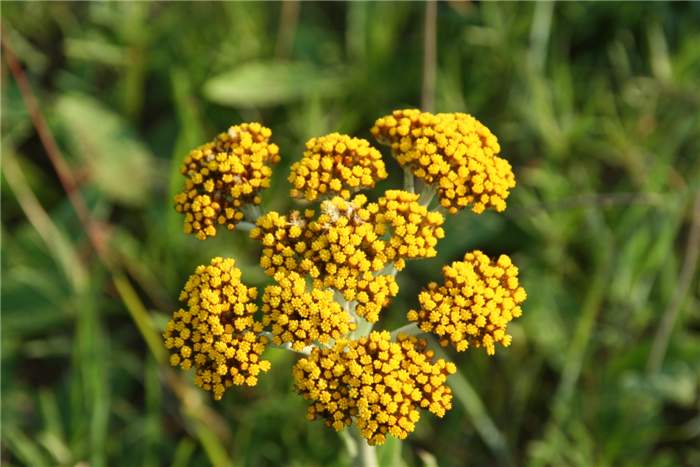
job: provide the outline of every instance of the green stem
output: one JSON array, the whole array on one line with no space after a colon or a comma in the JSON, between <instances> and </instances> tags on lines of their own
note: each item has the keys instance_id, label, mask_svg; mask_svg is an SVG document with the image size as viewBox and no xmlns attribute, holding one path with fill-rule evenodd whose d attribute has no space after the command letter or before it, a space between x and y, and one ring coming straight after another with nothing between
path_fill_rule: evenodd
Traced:
<instances>
[{"instance_id":1,"label":"green stem","mask_svg":"<svg viewBox=\"0 0 700 467\"><path fill-rule=\"evenodd\" d=\"M430 204L436 194L437 190L433 185L428 184L424 184L423 188L421 191L419 199L419 203L423 206L427 208Z\"/></svg>"},{"instance_id":2,"label":"green stem","mask_svg":"<svg viewBox=\"0 0 700 467\"><path fill-rule=\"evenodd\" d=\"M423 333L416 323L410 323L394 330L391 333L392 340L402 334L412 336L417 335Z\"/></svg>"},{"instance_id":3,"label":"green stem","mask_svg":"<svg viewBox=\"0 0 700 467\"><path fill-rule=\"evenodd\" d=\"M377 455L375 446L370 446L367 442L361 435L358 429L353 426L350 430L351 435L355 441L357 448L353 462L353 467L378 467Z\"/></svg>"},{"instance_id":4,"label":"green stem","mask_svg":"<svg viewBox=\"0 0 700 467\"><path fill-rule=\"evenodd\" d=\"M245 215L245 217L250 223L254 224L261 215L261 211L259 206L253 205L245 205L242 209ZM242 222L238 224L240 225L242 223Z\"/></svg>"},{"instance_id":5,"label":"green stem","mask_svg":"<svg viewBox=\"0 0 700 467\"><path fill-rule=\"evenodd\" d=\"M404 167L403 170L404 178L403 176L404 184L404 190L411 193L415 193L415 187L414 176L411 171L410 167Z\"/></svg>"},{"instance_id":6,"label":"green stem","mask_svg":"<svg viewBox=\"0 0 700 467\"><path fill-rule=\"evenodd\" d=\"M242 231L248 231L252 230L255 226L255 224L251 222L243 221L242 221L237 224L236 225L236 229L238 229Z\"/></svg>"}]
</instances>

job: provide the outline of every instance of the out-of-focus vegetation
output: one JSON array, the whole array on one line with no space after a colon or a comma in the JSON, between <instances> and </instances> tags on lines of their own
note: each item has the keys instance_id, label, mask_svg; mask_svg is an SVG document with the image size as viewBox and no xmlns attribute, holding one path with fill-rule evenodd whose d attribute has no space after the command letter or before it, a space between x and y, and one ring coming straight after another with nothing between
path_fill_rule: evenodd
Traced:
<instances>
[{"instance_id":1,"label":"out-of-focus vegetation","mask_svg":"<svg viewBox=\"0 0 700 467\"><path fill-rule=\"evenodd\" d=\"M235 122L257 120L270 127L284 157L264 198L265 209L289 209L286 173L309 137L337 130L365 137L374 119L396 108L420 106L423 70L424 3L2 3L2 37L20 62L90 214L90 237L71 205L33 125L3 48L2 87L2 454L4 465L306 465L348 465L342 439L319 423L304 421L305 403L291 391L291 354L268 350L274 368L255 389L233 390L218 404L193 387L190 378L163 365L160 334L187 274L216 255L232 255L243 265L245 281L260 286L268 280L256 264L256 247L243 232L223 233L205 243L185 236L171 199L182 183L177 167L187 151ZM461 372L451 379L456 396L454 409L442 421L426 414L406 444L389 443L379 452L384 465L700 466L700 291L697 271L700 173L700 8L698 3L513 4L448 2L438 4L435 110L472 112L498 135L505 155L513 162L518 182L504 215L463 213L451 218L437 259L412 263L400 277L402 292L381 324L388 329L402 324L418 288L439 276L440 266L472 248L513 255L529 294L524 317L511 325L514 345L491 358L479 351L451 355ZM395 175L379 189L401 183L396 165L390 162ZM101 260L93 245L103 245Z\"/></svg>"}]
</instances>

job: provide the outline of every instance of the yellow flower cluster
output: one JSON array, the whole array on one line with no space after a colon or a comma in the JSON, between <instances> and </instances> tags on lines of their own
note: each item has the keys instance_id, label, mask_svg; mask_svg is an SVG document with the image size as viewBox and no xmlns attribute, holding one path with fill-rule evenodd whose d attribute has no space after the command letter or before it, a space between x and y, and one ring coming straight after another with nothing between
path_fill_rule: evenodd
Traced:
<instances>
[{"instance_id":1,"label":"yellow flower cluster","mask_svg":"<svg viewBox=\"0 0 700 467\"><path fill-rule=\"evenodd\" d=\"M432 212L418 202L419 195L400 190L388 190L378 201L379 208L374 220L379 236L383 236L388 230L390 237L384 250L384 256L388 262L394 262L398 271L404 268L404 259L410 259L434 257L437 253L435 247L439 239L444 238L444 231L441 226L445 220L439 212Z\"/></svg>"},{"instance_id":2,"label":"yellow flower cluster","mask_svg":"<svg viewBox=\"0 0 700 467\"><path fill-rule=\"evenodd\" d=\"M313 236L307 225L314 219L315 211L307 210L302 214L298 211L292 211L288 216L272 211L258 218L255 228L251 230L250 237L261 242L262 250L259 263L269 276L274 276L279 272L287 273L292 272L305 273L300 264L308 250L308 246Z\"/></svg>"},{"instance_id":3,"label":"yellow flower cluster","mask_svg":"<svg viewBox=\"0 0 700 467\"><path fill-rule=\"evenodd\" d=\"M260 358L268 339L258 336L263 326L253 318L258 306L254 303L257 293L256 288L249 288L240 282L240 270L236 268L234 260L217 257L207 266L199 266L187 282L180 296L180 301L186 303L187 309L178 309L168 323L163 336L166 348L171 351L170 363L183 369L196 368L195 383L206 391L211 391L215 399L220 399L226 389L234 385L256 386L258 374L270 370L270 362Z\"/></svg>"},{"instance_id":4,"label":"yellow flower cluster","mask_svg":"<svg viewBox=\"0 0 700 467\"><path fill-rule=\"evenodd\" d=\"M302 215L296 211L288 217L272 211L258 219L256 228L251 231L251 237L260 241L263 246L260 264L269 275L295 272L301 275L311 275L314 288L321 289L331 288L339 292L347 302L356 302L355 312L371 323L378 321L380 312L398 292L398 286L392 274L381 272L388 263L384 255L385 243L376 232L377 226L374 220L380 207L375 203L368 204L365 195L356 195L351 201L338 197L322 202L319 216L314 219L314 211L308 210Z\"/></svg>"},{"instance_id":5,"label":"yellow flower cluster","mask_svg":"<svg viewBox=\"0 0 700 467\"><path fill-rule=\"evenodd\" d=\"M225 225L228 230L233 230L236 224L245 218L241 207L248 205L258 205L262 201L259 192L270 186L271 166L280 160L278 145L270 143L271 130L257 123L245 123L230 127L228 131L220 134L212 141L191 151L181 167L181 173L187 177L184 191L175 197L176 210L185 215L184 232L196 234L202 240L216 235L216 225Z\"/></svg>"},{"instance_id":6,"label":"yellow flower cluster","mask_svg":"<svg viewBox=\"0 0 700 467\"><path fill-rule=\"evenodd\" d=\"M453 213L468 207L477 214L488 208L501 212L515 182L510 164L499 156L500 146L491 131L470 115L459 113L429 113L409 108L378 119L371 131L378 141L389 146L407 175L405 190L388 190L374 202L355 192L371 187L388 176L380 152L366 140L334 133L308 140L303 158L291 166L291 197L320 202L318 207L284 214L272 211L259 217L260 191L270 186L271 166L279 161L279 148L270 142L271 131L257 123L241 123L189 154L180 170L187 178L184 192L176 196L176 210L185 214L185 231L204 239L215 235L218 227L250 229L250 237L261 244L260 266L275 281L263 290L260 310L256 304L257 290L243 284L234 259L214 258L209 265L198 267L179 296L184 305L174 313L163 334L172 365L195 370L195 383L220 400L227 388L236 385L256 386L259 375L270 370L270 363L261 357L267 345L276 345L305 354L293 367L295 389L309 402L308 419L322 419L337 431L354 424L370 446L383 444L389 436L404 440L415 428L423 409L441 417L451 408L452 394L446 379L457 370L453 363L437 358L424 340L400 332L371 331L381 312L398 293L396 273L404 268L407 260L435 257L438 240L445 237L443 210ZM522 314L521 306L527 295L518 282L518 270L506 254L493 261L478 250L444 267L442 284L432 282L418 294L419 308L408 312L408 320L417 323L401 329L436 334L442 347L452 344L457 351L482 347L493 356L496 344L510 345L507 324ZM430 200L436 193L442 209L430 211ZM413 193L413 177L417 178L421 193Z\"/></svg>"},{"instance_id":7,"label":"yellow flower cluster","mask_svg":"<svg viewBox=\"0 0 700 467\"><path fill-rule=\"evenodd\" d=\"M389 332L374 332L357 340L339 343L332 349L315 349L309 357L299 360L293 370L296 390L311 403L307 413L310 420L321 418L330 426L339 431L354 421L361 433L371 445L383 444L389 435L403 440L413 430L420 417L419 409L426 409L441 418L451 407L452 392L445 384L448 375L456 371L455 365L442 359L433 362L434 353L426 348L426 342L411 336L400 335L394 343Z\"/></svg>"},{"instance_id":8,"label":"yellow flower cluster","mask_svg":"<svg viewBox=\"0 0 700 467\"><path fill-rule=\"evenodd\" d=\"M262 299L263 323L265 327L271 326L273 343L277 345L288 344L296 351L301 351L304 347L316 342L327 345L333 340L337 340L345 336L354 328L354 324L350 322L350 317L333 298L333 291L329 289L317 289L307 292L306 279L294 272L286 274L280 272L275 275L276 284L266 287Z\"/></svg>"},{"instance_id":9,"label":"yellow flower cluster","mask_svg":"<svg viewBox=\"0 0 700 467\"><path fill-rule=\"evenodd\" d=\"M465 255L463 261L454 262L450 265L443 268L444 284L429 283L427 290L422 291L419 295L420 310L409 311L407 320L417 322L423 332L431 332L439 336L441 345L445 346L451 343L457 351L465 351L469 346L484 347L489 355L495 354L495 344L499 343L506 347L510 345L511 336L506 333L506 326L513 319L521 316L522 311L520 306L526 298L526 291L518 284L518 270L507 255L501 255L497 261L492 261L481 251L476 250Z\"/></svg>"},{"instance_id":10,"label":"yellow flower cluster","mask_svg":"<svg viewBox=\"0 0 700 467\"><path fill-rule=\"evenodd\" d=\"M416 177L425 183L436 187L441 205L453 214L469 205L474 213L481 213L488 207L500 212L504 210L509 192L515 185L514 175L508 161L498 156L500 149L496 136L485 126L473 117L462 113L445 113L433 114L415 109L395 110L393 114L378 119L371 131L379 142L390 145L399 163L410 170Z\"/></svg>"},{"instance_id":11,"label":"yellow flower cluster","mask_svg":"<svg viewBox=\"0 0 700 467\"><path fill-rule=\"evenodd\" d=\"M302 159L291 166L291 170L288 180L292 185L291 196L297 198L304 198L309 201L313 201L324 195L338 195L346 199L350 198L352 192L374 187L376 181L386 179L387 173L380 152L371 146L367 140L336 133L310 139L306 144L306 149Z\"/></svg>"},{"instance_id":12,"label":"yellow flower cluster","mask_svg":"<svg viewBox=\"0 0 700 467\"><path fill-rule=\"evenodd\" d=\"M372 324L378 320L380 312L398 292L398 286L393 275L380 272L387 265L382 254L386 243L377 236L372 218L377 212L378 206L372 202L366 208L367 198L363 195L357 195L350 202L339 197L322 202L319 218L309 226L314 238L302 266L308 271L314 280L314 286L320 288L330 287L340 292L347 302L358 302L354 311Z\"/></svg>"}]
</instances>

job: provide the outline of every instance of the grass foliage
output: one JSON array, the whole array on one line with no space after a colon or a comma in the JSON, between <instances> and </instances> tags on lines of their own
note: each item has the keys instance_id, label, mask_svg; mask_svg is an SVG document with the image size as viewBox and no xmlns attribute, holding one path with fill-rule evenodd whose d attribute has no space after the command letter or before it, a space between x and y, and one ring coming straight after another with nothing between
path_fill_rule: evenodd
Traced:
<instances>
[{"instance_id":1,"label":"grass foliage","mask_svg":"<svg viewBox=\"0 0 700 467\"><path fill-rule=\"evenodd\" d=\"M374 119L396 108L421 105L424 3L18 3L2 2L2 35L23 65L43 113L77 181L109 255L108 262L99 260L47 157L4 58L2 68L2 453L4 465L230 465L270 466L349 465L343 439L321 425L304 421L305 403L291 391L292 355L268 350L274 368L255 389L230 391L218 404L192 386L191 376L167 368L159 336L188 273L214 255L232 255L243 267L246 281L259 286L269 281L256 265L255 246L243 233L224 234L204 243L185 236L171 199L182 183L177 167L187 151L237 121L259 120L271 128L284 157L264 198L265 209L289 209L287 170L309 137L337 130L365 137ZM437 9L436 110L472 112L496 133L519 181L504 215L463 213L450 219L436 259L410 264L400 279L401 293L381 323L387 328L400 326L420 287L439 276L439 266L474 248L513 255L529 295L523 318L512 324L513 346L491 358L478 351L452 355L461 372L452 378L456 407L442 421L426 414L407 443L388 443L379 454L383 465L671 466L700 464L700 292L694 236L700 214L700 3L513 4L441 2ZM393 179L378 188L401 183L398 168L390 161Z\"/></svg>"}]
</instances>

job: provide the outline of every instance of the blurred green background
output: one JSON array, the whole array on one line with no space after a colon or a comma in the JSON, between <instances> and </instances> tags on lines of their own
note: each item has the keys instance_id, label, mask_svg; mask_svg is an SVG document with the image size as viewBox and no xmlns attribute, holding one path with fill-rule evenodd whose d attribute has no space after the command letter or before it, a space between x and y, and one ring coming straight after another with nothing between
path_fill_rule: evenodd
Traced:
<instances>
[{"instance_id":1,"label":"blurred green background","mask_svg":"<svg viewBox=\"0 0 700 467\"><path fill-rule=\"evenodd\" d=\"M437 259L411 263L399 278L402 291L380 325L389 329L401 325L419 287L440 276L440 266L473 248L513 255L529 294L524 316L512 324L513 345L489 359L481 350L451 355L461 371L450 380L456 395L454 409L441 421L426 413L407 443L389 443L379 451L383 465L700 466L700 294L697 267L700 227L700 3L511 4L446 2L432 11L422 3L2 3L2 457L4 465L222 465L277 466L348 465L351 460L335 432L304 419L305 403L291 391L290 369L295 357L281 351L268 351L274 369L254 389L232 390L218 404L192 386L190 375L163 366L160 333L189 272L215 255L231 255L242 265L246 282L260 286L268 281L256 264L257 246L241 232L224 233L205 243L185 236L171 199L183 183L177 167L188 151L236 122L258 120L270 127L284 157L264 198L264 209L289 209L287 171L309 137L337 130L368 138L373 120L397 108L433 105L434 110L471 112L495 132L519 179L505 214L465 212L451 218ZM72 207L24 102L9 52L19 61L42 116L38 127L57 141L73 197L84 200L83 223ZM397 166L385 156L393 175L379 190L401 183ZM425 48L425 33L437 39L436 54Z\"/></svg>"}]
</instances>

